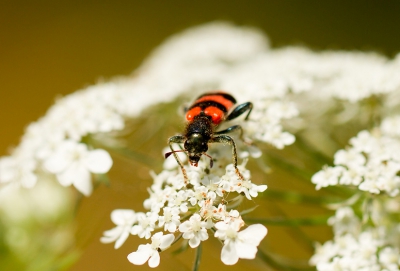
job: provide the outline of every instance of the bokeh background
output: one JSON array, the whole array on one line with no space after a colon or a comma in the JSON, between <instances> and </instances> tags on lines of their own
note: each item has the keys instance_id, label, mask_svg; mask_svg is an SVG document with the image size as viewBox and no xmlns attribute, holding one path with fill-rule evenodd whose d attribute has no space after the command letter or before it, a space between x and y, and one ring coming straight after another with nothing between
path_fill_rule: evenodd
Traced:
<instances>
[{"instance_id":1,"label":"bokeh background","mask_svg":"<svg viewBox=\"0 0 400 271\"><path fill-rule=\"evenodd\" d=\"M26 125L43 115L56 98L100 81L123 75L129 75L153 49L169 36L188 27L216 20L225 20L241 25L249 25L262 29L269 37L274 48L288 45L302 45L318 50L335 49L376 51L391 57L400 51L400 1L288 1L284 0L262 1L251 0L245 1L184 1L138 1L134 0L104 1L17 1L2 0L0 7L0 155L6 155L12 147L18 143ZM130 208L141 209L141 204L131 201L134 196L124 186L113 190L114 196L104 197L106 192L96 192L90 203L86 204L78 214L81 220L86 222L80 227L87 249L83 256L71 270L119 270L142 269L131 265L122 257L136 248L125 246L115 253L111 245L99 245L98 239L102 231L111 227L111 223L104 227L103 219L108 219L111 210L129 202L133 202ZM105 208L87 219L93 208ZM121 170L127 167L122 160L119 164ZM211 270L213 266L203 266L202 270ZM147 168L141 173L137 176L146 176ZM145 191L146 184L135 192ZM165 142L162 137L160 146ZM177 265L173 270L180 270ZM217 254L214 260L219 261ZM182 265L182 270L188 269Z\"/></svg>"}]
</instances>

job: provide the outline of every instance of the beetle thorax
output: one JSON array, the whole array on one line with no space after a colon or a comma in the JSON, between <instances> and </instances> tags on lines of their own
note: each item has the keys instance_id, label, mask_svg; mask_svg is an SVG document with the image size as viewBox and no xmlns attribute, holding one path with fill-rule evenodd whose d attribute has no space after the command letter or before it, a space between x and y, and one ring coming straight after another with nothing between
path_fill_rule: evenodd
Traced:
<instances>
[{"instance_id":1,"label":"beetle thorax","mask_svg":"<svg viewBox=\"0 0 400 271\"><path fill-rule=\"evenodd\" d=\"M197 166L199 160L203 153L205 153L208 149L208 141L212 138L213 128L211 120L205 115L198 115L194 120L194 121L188 124L185 135L187 139L184 144L184 148L188 153L189 161L192 165Z\"/></svg>"}]
</instances>

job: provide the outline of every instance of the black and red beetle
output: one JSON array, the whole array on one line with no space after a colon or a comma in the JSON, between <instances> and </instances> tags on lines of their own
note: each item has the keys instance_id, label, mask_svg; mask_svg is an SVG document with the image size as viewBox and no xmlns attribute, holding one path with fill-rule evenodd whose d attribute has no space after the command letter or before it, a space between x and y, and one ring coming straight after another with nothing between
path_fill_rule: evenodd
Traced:
<instances>
[{"instance_id":1,"label":"black and red beetle","mask_svg":"<svg viewBox=\"0 0 400 271\"><path fill-rule=\"evenodd\" d=\"M216 131L216 127L224 121L229 121L238 117L247 111L246 120L248 119L253 107L252 102L247 102L239 105L232 109L236 103L236 99L230 94L220 91L204 93L197 98L193 104L187 109L186 114L187 125L183 134L170 137L168 142L172 152L165 153L165 158L173 154L183 173L185 180L189 180L182 163L175 152L187 152L190 164L193 166L197 166L202 154L210 158L210 168L213 164L213 159L206 153L208 149L208 143L226 143L232 146L233 163L236 173L240 179L244 179L237 167L237 156L236 145L233 138L225 134L235 131L239 131L242 138L243 128L239 125L234 125L226 129L220 131ZM183 143L184 150L174 150L171 143Z\"/></svg>"}]
</instances>

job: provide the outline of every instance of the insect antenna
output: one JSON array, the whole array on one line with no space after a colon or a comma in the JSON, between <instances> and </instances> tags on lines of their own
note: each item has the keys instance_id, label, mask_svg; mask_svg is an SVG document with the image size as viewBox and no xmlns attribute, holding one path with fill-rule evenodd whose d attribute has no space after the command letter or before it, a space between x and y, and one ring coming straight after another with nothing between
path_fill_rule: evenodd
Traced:
<instances>
[{"instance_id":1,"label":"insect antenna","mask_svg":"<svg viewBox=\"0 0 400 271\"><path fill-rule=\"evenodd\" d=\"M213 158L209 155L205 153L201 153L204 155L210 158L210 168L214 167L213 166Z\"/></svg>"},{"instance_id":2,"label":"insect antenna","mask_svg":"<svg viewBox=\"0 0 400 271\"><path fill-rule=\"evenodd\" d=\"M188 152L185 150L176 150L174 151L173 151L165 153L165 160L167 158L172 154L178 152Z\"/></svg>"}]
</instances>

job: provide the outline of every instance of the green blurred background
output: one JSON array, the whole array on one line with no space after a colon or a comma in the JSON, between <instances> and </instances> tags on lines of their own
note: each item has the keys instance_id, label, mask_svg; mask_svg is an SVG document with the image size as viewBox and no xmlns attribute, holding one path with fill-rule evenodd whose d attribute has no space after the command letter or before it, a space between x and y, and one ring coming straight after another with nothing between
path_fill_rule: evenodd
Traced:
<instances>
[{"instance_id":1,"label":"green blurred background","mask_svg":"<svg viewBox=\"0 0 400 271\"><path fill-rule=\"evenodd\" d=\"M400 1L232 1L127 1L12 1L2 0L0 4L0 155L6 155L11 147L17 144L25 126L43 115L57 96L67 94L101 80L121 75L129 75L153 49L169 36L188 27L216 20L226 20L237 24L254 26L263 30L269 37L274 48L289 45L303 45L317 50L332 49L361 50L373 50L391 57L400 51ZM107 219L107 227L100 223L89 240L84 240L89 247L84 256L72 270L148 270L147 266L135 268L126 261L126 255L136 248L129 244L114 252L112 245L99 245L98 239L102 231L113 227L108 217L111 209L121 207L125 208L135 195L126 191L134 191L138 194L144 192L147 183L137 190L127 190L125 186L113 190L114 195L103 198L107 193L103 186L91 198L91 203L84 205L78 216L82 221L95 207L107 206L103 212L90 218L91 222L84 223L83 232L91 231L94 223ZM205 248L215 250L215 261L219 261L219 249L209 245ZM134 202L130 208L142 210L140 202ZM184 265L174 266L173 270L188 270ZM200 270L212 270L212 265L206 264ZM148 177L146 169L138 174ZM178 262L187 260L180 256ZM172 270L171 267L164 266L165 270ZM121 170L125 163L120 162ZM132 181L127 177L125 182Z\"/></svg>"}]
</instances>

